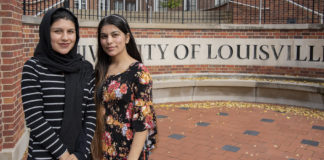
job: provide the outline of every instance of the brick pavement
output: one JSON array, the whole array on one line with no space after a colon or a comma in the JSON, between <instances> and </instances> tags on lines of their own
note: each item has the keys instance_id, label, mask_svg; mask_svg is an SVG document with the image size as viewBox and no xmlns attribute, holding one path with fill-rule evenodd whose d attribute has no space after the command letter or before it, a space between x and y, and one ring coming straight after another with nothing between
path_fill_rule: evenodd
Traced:
<instances>
[{"instance_id":1,"label":"brick pavement","mask_svg":"<svg viewBox=\"0 0 324 160\"><path fill-rule=\"evenodd\" d=\"M150 156L150 160L324 160L324 122L323 111L315 111L307 109L300 110L300 108L290 107L285 107L274 109L265 105L265 107L229 107L225 105L220 107L198 106L207 104L197 104L192 107L192 104L180 104L166 106L160 105L156 105L155 109L157 114L158 122L158 143L157 147ZM317 119L311 116L317 115Z\"/></svg>"},{"instance_id":2,"label":"brick pavement","mask_svg":"<svg viewBox=\"0 0 324 160\"><path fill-rule=\"evenodd\" d=\"M230 103L225 103L221 106L214 107L207 103L193 103L180 103L165 105L161 104L155 105L158 123L158 147L151 153L150 160L324 160L324 111L320 111L314 112L308 109L303 110L293 107L273 108L268 106L260 107L250 107L244 103L234 105ZM317 118L310 117L313 115L317 116ZM258 103L254 105L260 106Z\"/></svg>"}]
</instances>

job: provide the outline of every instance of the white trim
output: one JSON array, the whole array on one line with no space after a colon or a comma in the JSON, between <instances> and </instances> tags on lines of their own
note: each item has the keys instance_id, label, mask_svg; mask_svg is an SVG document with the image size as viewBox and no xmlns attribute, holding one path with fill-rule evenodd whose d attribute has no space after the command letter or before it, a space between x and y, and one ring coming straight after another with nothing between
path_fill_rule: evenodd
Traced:
<instances>
[{"instance_id":1,"label":"white trim","mask_svg":"<svg viewBox=\"0 0 324 160\"><path fill-rule=\"evenodd\" d=\"M218 7L223 5L229 2L231 0L215 0L215 7Z\"/></svg>"},{"instance_id":2,"label":"white trim","mask_svg":"<svg viewBox=\"0 0 324 160\"><path fill-rule=\"evenodd\" d=\"M247 4L243 3L230 0L229 2L241 5L252 8L259 9L260 9L260 7L256 6L254 6ZM271 8L261 8L261 10L263 9L267 9L267 10Z\"/></svg>"},{"instance_id":3,"label":"white trim","mask_svg":"<svg viewBox=\"0 0 324 160\"><path fill-rule=\"evenodd\" d=\"M38 16L47 11L62 3L64 3L65 0L61 0L61 1L54 4L55 5L50 6L44 10L39 12L35 15L33 16Z\"/></svg>"},{"instance_id":4,"label":"white trim","mask_svg":"<svg viewBox=\"0 0 324 160\"><path fill-rule=\"evenodd\" d=\"M138 0L136 0L136 9L135 7L137 13L139 10L139 5Z\"/></svg>"}]
</instances>

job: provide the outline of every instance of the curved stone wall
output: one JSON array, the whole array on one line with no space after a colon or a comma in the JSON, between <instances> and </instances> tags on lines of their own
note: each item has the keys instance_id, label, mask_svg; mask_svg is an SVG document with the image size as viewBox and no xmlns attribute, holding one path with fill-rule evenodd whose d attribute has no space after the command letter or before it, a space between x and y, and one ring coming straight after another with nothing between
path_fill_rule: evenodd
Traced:
<instances>
[{"instance_id":1,"label":"curved stone wall","mask_svg":"<svg viewBox=\"0 0 324 160\"><path fill-rule=\"evenodd\" d=\"M185 101L237 101L246 102L267 103L289 105L305 107L324 110L324 78L313 78L284 76L276 76L248 74L204 74L198 73L196 74L179 74L153 75L154 82L153 87L153 102L158 103L178 102Z\"/></svg>"}]
</instances>

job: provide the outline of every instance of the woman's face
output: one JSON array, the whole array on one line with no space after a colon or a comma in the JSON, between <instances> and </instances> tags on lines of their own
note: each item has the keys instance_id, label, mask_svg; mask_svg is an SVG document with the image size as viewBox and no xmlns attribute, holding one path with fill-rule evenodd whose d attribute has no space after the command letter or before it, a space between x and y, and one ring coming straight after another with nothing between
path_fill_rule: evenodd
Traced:
<instances>
[{"instance_id":1,"label":"woman's face","mask_svg":"<svg viewBox=\"0 0 324 160\"><path fill-rule=\"evenodd\" d=\"M73 48L76 41L76 31L74 23L70 20L64 19L58 19L58 20L54 22L51 26L50 30L51 44L53 50L61 54L67 54Z\"/></svg>"},{"instance_id":2,"label":"woman's face","mask_svg":"<svg viewBox=\"0 0 324 160\"><path fill-rule=\"evenodd\" d=\"M100 37L100 42L102 47L105 52L105 53L112 57L123 53L127 53L126 49L126 45L129 41L129 34L126 34L126 35L114 25L108 24L109 25L104 25L101 30Z\"/></svg>"}]
</instances>

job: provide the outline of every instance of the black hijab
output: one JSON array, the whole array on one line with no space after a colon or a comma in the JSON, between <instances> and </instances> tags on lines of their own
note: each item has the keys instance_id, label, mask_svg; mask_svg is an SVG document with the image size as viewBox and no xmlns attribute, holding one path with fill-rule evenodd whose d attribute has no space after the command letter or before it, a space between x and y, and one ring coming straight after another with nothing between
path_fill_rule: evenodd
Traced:
<instances>
[{"instance_id":1,"label":"black hijab","mask_svg":"<svg viewBox=\"0 0 324 160\"><path fill-rule=\"evenodd\" d=\"M64 144L67 146L70 153L74 152L79 135L82 130L82 112L81 112L83 96L83 90L86 86L87 82L91 76L92 72L92 66L88 61L83 61L81 55L77 54L77 46L79 39L79 26L77 18L68 10L64 8L55 8L48 11L44 16L40 25L39 30L39 42L34 53L34 57L39 60L40 63L48 68L51 72L56 73L61 73L65 75L65 103L63 120L61 129L60 133L60 137ZM50 35L50 28L53 21L53 14L64 11L71 15L76 31L76 40L74 46L68 54L64 55L57 52L52 49ZM72 19L66 18L62 18L64 19L70 20ZM55 20L62 19L59 18Z\"/></svg>"}]
</instances>

